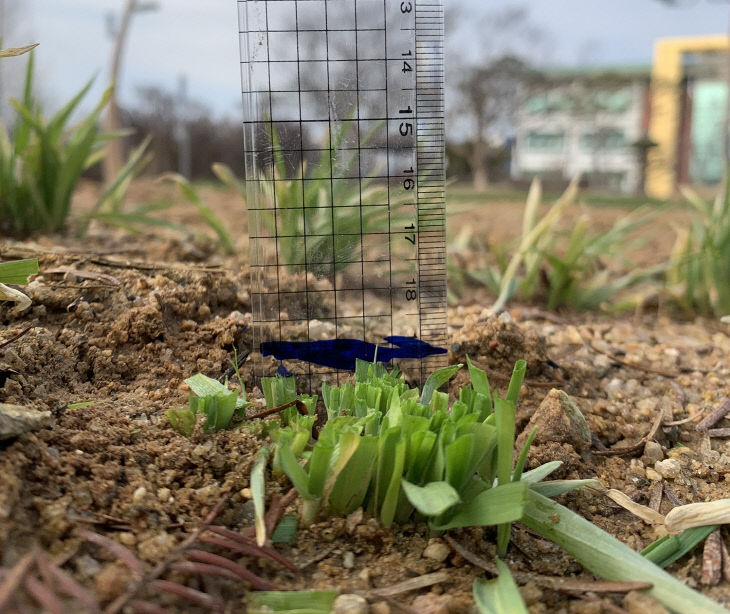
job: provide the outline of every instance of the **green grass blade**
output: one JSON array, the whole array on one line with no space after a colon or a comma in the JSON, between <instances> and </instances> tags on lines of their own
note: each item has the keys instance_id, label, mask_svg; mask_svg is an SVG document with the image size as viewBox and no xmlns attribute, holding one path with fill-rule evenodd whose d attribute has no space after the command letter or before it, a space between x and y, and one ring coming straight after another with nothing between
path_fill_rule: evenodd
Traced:
<instances>
[{"instance_id":1,"label":"green grass blade","mask_svg":"<svg viewBox=\"0 0 730 614\"><path fill-rule=\"evenodd\" d=\"M457 507L456 513L446 522L432 525L434 529L441 530L463 527L500 525L498 524L513 522L520 519L524 512L527 499L528 487L524 482L513 482L505 485L495 487L484 491L462 506Z\"/></svg>"},{"instance_id":2,"label":"green grass blade","mask_svg":"<svg viewBox=\"0 0 730 614\"><path fill-rule=\"evenodd\" d=\"M256 591L248 593L247 600L247 611L251 614L262 614L269 613L284 614L288 612L303 614L330 614L338 591Z\"/></svg>"},{"instance_id":3,"label":"green grass blade","mask_svg":"<svg viewBox=\"0 0 730 614\"><path fill-rule=\"evenodd\" d=\"M532 490L546 497L551 498L570 491L587 486L598 488L602 487L600 481L593 479L587 479L579 480L555 480L533 484L531 487Z\"/></svg>"},{"instance_id":4,"label":"green grass blade","mask_svg":"<svg viewBox=\"0 0 730 614\"><path fill-rule=\"evenodd\" d=\"M476 606L481 614L527 614L528 612L519 590L506 564L497 557L496 562L499 573L498 577L492 580L475 579L473 586L473 595Z\"/></svg>"},{"instance_id":5,"label":"green grass blade","mask_svg":"<svg viewBox=\"0 0 730 614\"><path fill-rule=\"evenodd\" d=\"M434 392L443 385L450 380L463 365L459 364L440 369L432 373L427 379L423 387L420 402L424 405L429 405Z\"/></svg>"},{"instance_id":6,"label":"green grass blade","mask_svg":"<svg viewBox=\"0 0 730 614\"><path fill-rule=\"evenodd\" d=\"M561 505L530 490L521 522L534 531L559 545L592 573L607 580L616 581L645 581L654 584L647 592L660 601L668 608L680 614L695 614L700 611L709 614L728 614L724 607L683 584L656 565L595 525Z\"/></svg>"},{"instance_id":7,"label":"green grass blade","mask_svg":"<svg viewBox=\"0 0 730 614\"><path fill-rule=\"evenodd\" d=\"M0 283L7 284L23 285L28 283L29 277L39 273L38 259L23 259L21 260L2 262L0 264Z\"/></svg>"},{"instance_id":8,"label":"green grass blade","mask_svg":"<svg viewBox=\"0 0 730 614\"><path fill-rule=\"evenodd\" d=\"M269 448L263 446L259 452L258 456L250 475L250 483L253 497L255 518L255 531L257 544L262 547L266 541L265 504L265 470L270 454Z\"/></svg>"},{"instance_id":9,"label":"green grass blade","mask_svg":"<svg viewBox=\"0 0 730 614\"><path fill-rule=\"evenodd\" d=\"M516 461L512 479L515 481L519 481L522 479L522 475L530 447L537 433L537 427L534 427L528 436Z\"/></svg>"},{"instance_id":10,"label":"green grass blade","mask_svg":"<svg viewBox=\"0 0 730 614\"><path fill-rule=\"evenodd\" d=\"M168 173L165 177L174 181L183 195L196 207L201 218L217 235L221 246L227 254L231 254L235 251L232 239L225 226L218 216L206 205L202 201L190 182L184 177L176 173Z\"/></svg>"},{"instance_id":11,"label":"green grass blade","mask_svg":"<svg viewBox=\"0 0 730 614\"><path fill-rule=\"evenodd\" d=\"M534 469L522 474L521 480L529 484L534 484L541 481L556 470L562 465L562 461L556 461L558 460L545 463Z\"/></svg>"},{"instance_id":12,"label":"green grass blade","mask_svg":"<svg viewBox=\"0 0 730 614\"><path fill-rule=\"evenodd\" d=\"M680 558L689 552L696 546L707 538L719 525L708 525L710 526L695 527L688 529L677 535L667 535L647 546L641 553L646 558L660 567L664 568Z\"/></svg>"},{"instance_id":13,"label":"green grass blade","mask_svg":"<svg viewBox=\"0 0 730 614\"><path fill-rule=\"evenodd\" d=\"M514 366L507 393L505 398L516 406L518 400L519 394L526 372L526 360L517 360Z\"/></svg>"}]
</instances>

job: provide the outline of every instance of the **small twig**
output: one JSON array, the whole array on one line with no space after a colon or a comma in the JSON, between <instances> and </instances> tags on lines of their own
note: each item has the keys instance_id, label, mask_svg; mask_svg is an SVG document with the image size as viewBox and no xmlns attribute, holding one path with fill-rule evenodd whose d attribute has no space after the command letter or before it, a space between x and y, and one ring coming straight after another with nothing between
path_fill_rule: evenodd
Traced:
<instances>
[{"instance_id":1,"label":"small twig","mask_svg":"<svg viewBox=\"0 0 730 614\"><path fill-rule=\"evenodd\" d=\"M250 420L265 417L277 413L292 406L296 406L298 412L302 415L307 415L307 411L306 407L302 401L296 399L281 405L247 417Z\"/></svg>"},{"instance_id":2,"label":"small twig","mask_svg":"<svg viewBox=\"0 0 730 614\"><path fill-rule=\"evenodd\" d=\"M414 590L424 588L448 581L451 575L444 571L425 574L387 587L369 590L365 592L368 598L373 598L390 597Z\"/></svg>"},{"instance_id":3,"label":"small twig","mask_svg":"<svg viewBox=\"0 0 730 614\"><path fill-rule=\"evenodd\" d=\"M111 259L101 257L91 257L86 260L92 263L110 267L148 271L187 271L213 273L223 274L227 271L220 266L184 266L167 263L149 263L137 261Z\"/></svg>"},{"instance_id":4,"label":"small twig","mask_svg":"<svg viewBox=\"0 0 730 614\"><path fill-rule=\"evenodd\" d=\"M136 600L140 593L154 581L158 581L159 577L191 547L198 539L203 532L207 530L228 499L228 494L222 497L205 518L199 527L195 530L176 548L150 572L142 576L131 589L119 597L106 608L105 614L117 614L122 611L129 602Z\"/></svg>"},{"instance_id":5,"label":"small twig","mask_svg":"<svg viewBox=\"0 0 730 614\"><path fill-rule=\"evenodd\" d=\"M263 558L267 558L284 566L292 571L297 571L297 566L273 548L266 546L258 546L254 540L242 534L221 526L211 524L208 528L210 532L222 537L220 538L204 535L199 538L201 542L214 544L228 549L240 551L242 553Z\"/></svg>"},{"instance_id":6,"label":"small twig","mask_svg":"<svg viewBox=\"0 0 730 614\"><path fill-rule=\"evenodd\" d=\"M686 418L679 420L667 422L663 422L662 426L676 426L684 424L695 421L703 415L704 411L699 411L692 414Z\"/></svg>"},{"instance_id":7,"label":"small twig","mask_svg":"<svg viewBox=\"0 0 730 614\"><path fill-rule=\"evenodd\" d=\"M648 433L636 444L626 447L622 447L604 450L598 450L594 452L596 455L610 456L636 453L642 451L647 442L653 439L662 423L662 419L664 415L664 410L660 409Z\"/></svg>"},{"instance_id":8,"label":"small twig","mask_svg":"<svg viewBox=\"0 0 730 614\"><path fill-rule=\"evenodd\" d=\"M646 582L629 582L595 581L544 575L527 572L511 571L516 581L523 584L532 582L545 588L565 593L582 593L586 592L609 593L624 593L634 590L641 590L653 587L652 583ZM498 572L496 565L486 560L465 548L449 535L445 535L444 539L456 552L471 564L484 570L491 574L496 576Z\"/></svg>"},{"instance_id":9,"label":"small twig","mask_svg":"<svg viewBox=\"0 0 730 614\"><path fill-rule=\"evenodd\" d=\"M23 581L31 567L34 561L36 555L35 550L24 556L10 571L0 585L0 612L4 612L18 587Z\"/></svg>"},{"instance_id":10,"label":"small twig","mask_svg":"<svg viewBox=\"0 0 730 614\"><path fill-rule=\"evenodd\" d=\"M300 571L305 569L310 566L322 560L328 556L331 552L337 548L337 544L331 544L323 550L313 557L309 559L303 563L297 565L297 569Z\"/></svg>"},{"instance_id":11,"label":"small twig","mask_svg":"<svg viewBox=\"0 0 730 614\"><path fill-rule=\"evenodd\" d=\"M14 336L8 340L0 343L0 349L5 347L16 341L22 337L35 327L30 325L19 333Z\"/></svg>"},{"instance_id":12,"label":"small twig","mask_svg":"<svg viewBox=\"0 0 730 614\"><path fill-rule=\"evenodd\" d=\"M730 437L730 428L718 428L716 429L710 429L707 431L707 435L712 438L713 437L721 438Z\"/></svg>"},{"instance_id":13,"label":"small twig","mask_svg":"<svg viewBox=\"0 0 730 614\"><path fill-rule=\"evenodd\" d=\"M721 400L721 401L701 422L696 425L696 430L701 431L706 431L729 413L730 413L730 398L726 397Z\"/></svg>"}]
</instances>

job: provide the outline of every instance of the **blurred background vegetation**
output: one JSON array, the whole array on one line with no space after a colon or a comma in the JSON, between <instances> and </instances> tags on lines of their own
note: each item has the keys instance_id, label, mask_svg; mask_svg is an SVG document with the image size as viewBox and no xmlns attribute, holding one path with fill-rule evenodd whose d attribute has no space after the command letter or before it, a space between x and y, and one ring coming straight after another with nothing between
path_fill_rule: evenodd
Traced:
<instances>
[{"instance_id":1,"label":"blurred background vegetation","mask_svg":"<svg viewBox=\"0 0 730 614\"><path fill-rule=\"evenodd\" d=\"M636 305L667 295L684 309L722 315L730 310L727 282L730 277L730 206L723 185L729 156L728 129L730 50L727 34L714 31L719 13L726 19L728 8L699 0L693 3L647 0L631 5L636 14L671 16L672 29L655 23L642 37L632 28L608 32L606 41L641 41L655 50L637 57L636 47L611 65L590 35L596 25L580 20L556 33L535 14L543 10L535 2L483 4L464 0L447 4L447 148L450 195L453 299L475 285L498 297L497 306L512 298L544 301L550 307L598 308L608 303ZM8 233L65 230L77 182L82 178L99 184L96 200L72 225L80 233L94 220L134 230L151 225L185 229L165 216L169 201L124 202L134 179L170 174L225 252L235 249L224 223L197 193L202 185L227 185L233 194L241 191L235 175L243 175L240 104L231 93L237 91L236 4L231 1L224 30L220 24L222 2L210 4L108 0L50 7L38 1L0 0L0 46L9 47L40 40L33 60L28 55L0 63L0 228ZM490 218L511 211L512 227L497 224L498 236L491 229ZM605 10L607 23L629 7L620 4ZM160 73L157 60L168 56L179 60ZM622 220L621 215L643 205L655 208ZM567 63L561 45L577 50L578 59ZM599 3L584 3L600 21ZM626 290L634 292L629 302L615 300ZM477 213L480 223L464 224L464 219ZM277 137L283 142L289 138L283 125Z\"/></svg>"}]
</instances>

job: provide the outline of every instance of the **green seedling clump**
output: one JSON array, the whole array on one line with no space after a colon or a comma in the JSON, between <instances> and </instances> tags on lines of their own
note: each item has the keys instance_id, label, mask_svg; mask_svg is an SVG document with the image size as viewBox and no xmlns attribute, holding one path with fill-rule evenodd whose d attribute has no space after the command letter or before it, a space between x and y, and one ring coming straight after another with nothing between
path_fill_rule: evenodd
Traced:
<instances>
[{"instance_id":1,"label":"green seedling clump","mask_svg":"<svg viewBox=\"0 0 730 614\"><path fill-rule=\"evenodd\" d=\"M314 444L307 424L300 420L272 433L278 459L275 468L284 471L298 490L302 503L302 522L307 525L321 515L346 515L361 506L386 527L411 520L428 521L433 530L479 525L504 525L499 534L509 536L509 524L522 516L529 486L520 468L513 468L514 424L515 407L525 368L524 360L517 363L506 398L500 397L490 389L486 374L468 361L472 383L460 390L459 399L450 406L448 394L439 390L463 365L458 365L439 370L430 376L421 392L408 386L397 369L389 373L382 364L358 361L354 382L336 386L322 385L322 396L329 419Z\"/></svg>"},{"instance_id":2,"label":"green seedling clump","mask_svg":"<svg viewBox=\"0 0 730 614\"><path fill-rule=\"evenodd\" d=\"M315 442L311 437L314 415L289 414L289 422L269 431L274 444L274 470L286 473L300 495L302 524L306 525L325 515L346 515L361 507L387 527L408 521L427 522L432 532L461 527L497 525L497 553L502 558L508 548L511 522L519 521L556 543L598 577L618 581L646 579L654 585L648 592L673 611L684 613L726 611L723 607L693 590L660 569L685 552L706 535L706 528L657 544L643 556L567 508L549 499L576 488L596 483L595 479L542 481L562 464L558 461L549 462L529 471L523 471L534 430L514 461L515 411L527 364L518 360L504 398L491 390L486 373L466 359L471 383L458 391L458 399L449 404L449 395L438 390L462 367L458 364L432 373L421 392L407 385L397 368L390 372L380 363L358 362L354 382L321 388L328 419ZM480 613L527 612L507 567L498 561L499 580L474 583L474 598ZM263 472L271 451L264 447L256 463L254 486L257 509L257 538L264 543ZM294 381L273 377L264 384L268 405L295 400ZM287 612L295 601L278 602L279 593L259 595L273 611Z\"/></svg>"},{"instance_id":3,"label":"green seedling clump","mask_svg":"<svg viewBox=\"0 0 730 614\"><path fill-rule=\"evenodd\" d=\"M184 380L194 393L190 396L188 408L167 410L165 414L171 426L182 435L190 437L194 431L198 414L203 414L207 417L202 429L206 432L214 432L228 428L235 415L242 416L247 405L245 389L242 387L241 393L228 389L227 382L223 383L201 374L197 374Z\"/></svg>"}]
</instances>

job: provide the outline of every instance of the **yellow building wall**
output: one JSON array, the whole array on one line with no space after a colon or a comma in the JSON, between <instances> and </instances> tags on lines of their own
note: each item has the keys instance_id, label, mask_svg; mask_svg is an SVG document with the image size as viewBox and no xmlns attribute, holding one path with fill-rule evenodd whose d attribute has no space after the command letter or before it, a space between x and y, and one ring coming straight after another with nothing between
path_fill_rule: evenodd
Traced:
<instances>
[{"instance_id":1,"label":"yellow building wall","mask_svg":"<svg viewBox=\"0 0 730 614\"><path fill-rule=\"evenodd\" d=\"M683 76L682 67L682 56L686 53L698 53L712 51L720 51L728 49L728 35L658 39L655 43L651 91L651 108L649 128L649 138L658 145L650 149L648 153L645 190L648 196L663 199L669 198L676 192L676 177L681 109L680 88Z\"/></svg>"}]
</instances>

